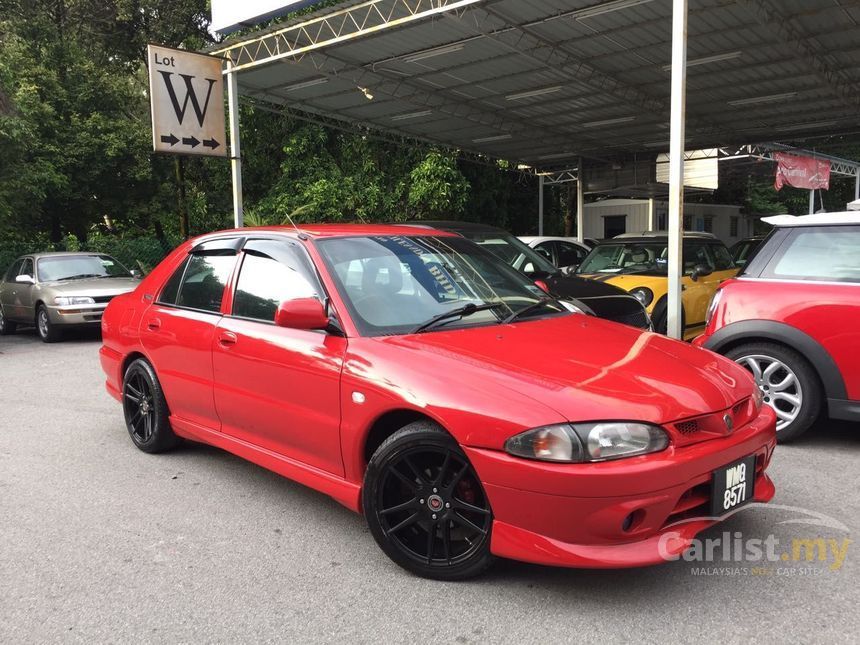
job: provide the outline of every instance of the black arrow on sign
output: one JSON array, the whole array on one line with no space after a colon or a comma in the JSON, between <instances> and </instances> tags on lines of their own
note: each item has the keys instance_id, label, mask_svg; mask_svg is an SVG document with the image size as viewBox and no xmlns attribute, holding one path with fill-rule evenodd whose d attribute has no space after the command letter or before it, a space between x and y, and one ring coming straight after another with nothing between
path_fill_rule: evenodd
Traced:
<instances>
[{"instance_id":1,"label":"black arrow on sign","mask_svg":"<svg viewBox=\"0 0 860 645\"><path fill-rule=\"evenodd\" d=\"M201 143L197 138L192 136L193 137L185 137L182 139L182 143L189 146L194 148Z\"/></svg>"},{"instance_id":2,"label":"black arrow on sign","mask_svg":"<svg viewBox=\"0 0 860 645\"><path fill-rule=\"evenodd\" d=\"M161 142L170 144L171 147L178 143L179 139L171 133L170 135L162 135L160 138Z\"/></svg>"},{"instance_id":3,"label":"black arrow on sign","mask_svg":"<svg viewBox=\"0 0 860 645\"><path fill-rule=\"evenodd\" d=\"M210 148L214 151L220 145L218 141L213 138L213 139L202 140L204 141L202 143L204 147Z\"/></svg>"}]
</instances>

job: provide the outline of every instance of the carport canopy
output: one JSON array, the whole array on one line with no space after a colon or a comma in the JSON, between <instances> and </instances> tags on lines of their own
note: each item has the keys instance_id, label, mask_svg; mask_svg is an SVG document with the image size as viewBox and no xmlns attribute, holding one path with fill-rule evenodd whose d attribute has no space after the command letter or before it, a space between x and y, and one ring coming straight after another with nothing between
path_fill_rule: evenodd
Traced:
<instances>
[{"instance_id":1,"label":"carport canopy","mask_svg":"<svg viewBox=\"0 0 860 645\"><path fill-rule=\"evenodd\" d=\"M680 266L680 214L683 204L683 149L739 149L744 145L857 132L860 100L860 0L350 0L223 43L207 52L225 58L230 100L236 222L241 225L241 171L237 104L239 96L341 127L365 127L399 138L423 141L510 162L553 180L577 179L580 159L606 160L639 153L667 152L673 134L670 204L670 332L679 333L680 310ZM860 166L848 162L846 174L860 175ZM580 181L578 206L581 218L583 201Z\"/></svg>"}]
</instances>

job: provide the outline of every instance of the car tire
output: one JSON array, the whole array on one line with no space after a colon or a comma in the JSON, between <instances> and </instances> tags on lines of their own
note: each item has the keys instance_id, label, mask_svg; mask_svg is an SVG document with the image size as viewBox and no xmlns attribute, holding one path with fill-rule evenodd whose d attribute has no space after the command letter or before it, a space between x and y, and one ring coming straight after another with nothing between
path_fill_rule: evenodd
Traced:
<instances>
[{"instance_id":1,"label":"car tire","mask_svg":"<svg viewBox=\"0 0 860 645\"><path fill-rule=\"evenodd\" d=\"M447 581L466 579L483 573L495 560L490 552L492 513L488 500L478 477L458 443L438 425L428 421L418 421L401 428L382 443L371 458L365 475L362 496L363 510L371 532L381 549L398 565L421 577Z\"/></svg>"},{"instance_id":2,"label":"car tire","mask_svg":"<svg viewBox=\"0 0 860 645\"><path fill-rule=\"evenodd\" d=\"M2 307L0 307L0 336L11 335L16 333L17 327L17 323L11 321L7 319L3 311Z\"/></svg>"},{"instance_id":3,"label":"car tire","mask_svg":"<svg viewBox=\"0 0 860 645\"><path fill-rule=\"evenodd\" d=\"M52 323L46 305L40 304L37 309L35 323L38 335L43 342L48 343L58 342L61 338L61 331L56 325Z\"/></svg>"},{"instance_id":4,"label":"car tire","mask_svg":"<svg viewBox=\"0 0 860 645\"><path fill-rule=\"evenodd\" d=\"M817 374L811 364L795 350L775 343L758 342L746 344L733 348L726 353L727 357L742 365L752 373L764 396L765 402L777 412L777 438L780 443L791 441L805 433L818 418L822 407L822 388Z\"/></svg>"},{"instance_id":5,"label":"car tire","mask_svg":"<svg viewBox=\"0 0 860 645\"><path fill-rule=\"evenodd\" d=\"M124 376L122 390L123 411L127 429L133 442L138 449L148 453L160 453L173 448L181 442L171 428L169 420L169 410L158 379L152 367L146 360L138 359L129 364Z\"/></svg>"},{"instance_id":6,"label":"car tire","mask_svg":"<svg viewBox=\"0 0 860 645\"><path fill-rule=\"evenodd\" d=\"M666 299L664 297L656 306L653 311L652 322L655 332L663 335L667 335L668 325L668 319L667 312L668 308ZM684 309L682 308L681 338L683 338L686 330L686 315Z\"/></svg>"}]
</instances>

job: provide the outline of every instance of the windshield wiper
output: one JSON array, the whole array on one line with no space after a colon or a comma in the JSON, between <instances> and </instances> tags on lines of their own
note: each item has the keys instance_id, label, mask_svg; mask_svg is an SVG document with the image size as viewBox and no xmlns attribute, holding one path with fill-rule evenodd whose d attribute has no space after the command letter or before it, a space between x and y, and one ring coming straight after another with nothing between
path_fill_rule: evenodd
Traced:
<instances>
[{"instance_id":1,"label":"windshield wiper","mask_svg":"<svg viewBox=\"0 0 860 645\"><path fill-rule=\"evenodd\" d=\"M443 321L454 318L464 318L478 312L507 306L501 302L495 303L486 303L478 305L473 303L468 304L440 314L423 323L409 333L416 334L423 333Z\"/></svg>"},{"instance_id":2,"label":"windshield wiper","mask_svg":"<svg viewBox=\"0 0 860 645\"><path fill-rule=\"evenodd\" d=\"M501 324L509 324L514 322L523 316L549 304L556 302L556 299L549 297L545 297L513 313L504 319Z\"/></svg>"},{"instance_id":3,"label":"windshield wiper","mask_svg":"<svg viewBox=\"0 0 860 645\"><path fill-rule=\"evenodd\" d=\"M57 281L61 281L77 279L92 278L97 278L101 276L101 274L80 274L78 275L67 276L62 278L58 278Z\"/></svg>"}]
</instances>

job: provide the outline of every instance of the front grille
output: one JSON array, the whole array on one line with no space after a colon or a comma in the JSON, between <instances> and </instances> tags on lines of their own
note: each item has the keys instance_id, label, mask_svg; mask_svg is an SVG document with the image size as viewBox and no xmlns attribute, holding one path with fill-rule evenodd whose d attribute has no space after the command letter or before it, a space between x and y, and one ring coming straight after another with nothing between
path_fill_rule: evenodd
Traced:
<instances>
[{"instance_id":1,"label":"front grille","mask_svg":"<svg viewBox=\"0 0 860 645\"><path fill-rule=\"evenodd\" d=\"M676 424L675 426L678 431L685 435L693 434L699 431L699 424L695 419L690 421L684 421Z\"/></svg>"},{"instance_id":2,"label":"front grille","mask_svg":"<svg viewBox=\"0 0 860 645\"><path fill-rule=\"evenodd\" d=\"M101 296L93 297L94 302L99 304L103 303L107 303L111 301L115 296L111 295L112 296Z\"/></svg>"},{"instance_id":3,"label":"front grille","mask_svg":"<svg viewBox=\"0 0 860 645\"><path fill-rule=\"evenodd\" d=\"M649 321L644 309L640 309L639 311L622 315L614 316L607 318L613 321L642 329L649 329Z\"/></svg>"}]
</instances>

